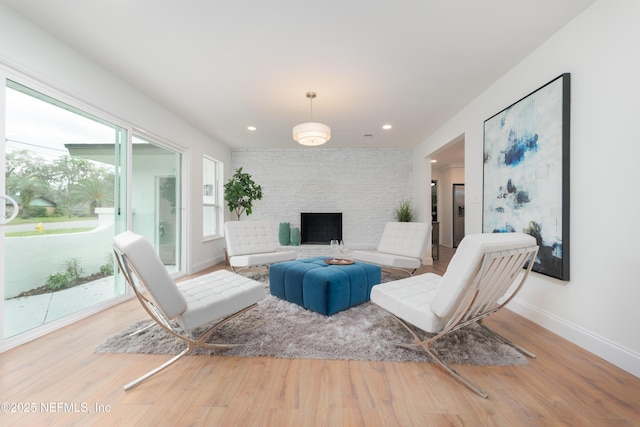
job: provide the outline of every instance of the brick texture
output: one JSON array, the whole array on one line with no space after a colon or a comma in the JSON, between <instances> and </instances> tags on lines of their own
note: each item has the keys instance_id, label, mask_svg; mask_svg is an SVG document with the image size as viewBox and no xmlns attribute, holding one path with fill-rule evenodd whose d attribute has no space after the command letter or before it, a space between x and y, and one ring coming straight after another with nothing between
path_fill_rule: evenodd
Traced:
<instances>
[{"instance_id":1,"label":"brick texture","mask_svg":"<svg viewBox=\"0 0 640 427\"><path fill-rule=\"evenodd\" d=\"M343 239L348 249L372 249L376 247L386 222L395 220L394 210L402 199L412 199L413 167L411 150L377 149L312 149L234 151L231 156L231 170L227 171L229 176L240 166L244 172L251 174L253 180L263 188L263 199L254 203L253 215L241 219L272 221L277 236L279 222L289 222L292 226L300 227L300 212L343 212Z\"/></svg>"}]
</instances>

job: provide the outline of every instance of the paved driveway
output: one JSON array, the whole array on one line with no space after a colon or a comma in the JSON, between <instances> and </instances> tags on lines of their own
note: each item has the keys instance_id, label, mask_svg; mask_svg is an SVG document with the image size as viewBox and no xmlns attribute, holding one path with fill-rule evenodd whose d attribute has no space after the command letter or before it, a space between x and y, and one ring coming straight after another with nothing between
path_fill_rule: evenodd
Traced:
<instances>
[{"instance_id":1,"label":"paved driveway","mask_svg":"<svg viewBox=\"0 0 640 427\"><path fill-rule=\"evenodd\" d=\"M94 227L94 228L98 226L98 219L93 219L91 220L75 221L61 222L47 223L43 223L44 229L56 229L79 228ZM17 225L13 225L9 224L4 226L5 233L25 231L30 231L34 230L37 223L21 224Z\"/></svg>"}]
</instances>

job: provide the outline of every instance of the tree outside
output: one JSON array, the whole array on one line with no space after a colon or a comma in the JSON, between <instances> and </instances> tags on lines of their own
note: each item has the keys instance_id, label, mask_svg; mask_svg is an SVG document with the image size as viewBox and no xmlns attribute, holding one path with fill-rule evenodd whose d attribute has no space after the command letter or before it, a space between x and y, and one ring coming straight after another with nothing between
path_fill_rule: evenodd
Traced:
<instances>
[{"instance_id":1,"label":"tree outside","mask_svg":"<svg viewBox=\"0 0 640 427\"><path fill-rule=\"evenodd\" d=\"M113 172L110 167L106 167L89 160L63 156L50 161L32 152L23 150L8 152L6 156L6 194L20 195L21 205L21 218L26 219L31 218L36 213L43 210L29 209L30 204L36 197L41 196L52 201L57 205L55 216L95 216L95 208L113 206Z\"/></svg>"}]
</instances>

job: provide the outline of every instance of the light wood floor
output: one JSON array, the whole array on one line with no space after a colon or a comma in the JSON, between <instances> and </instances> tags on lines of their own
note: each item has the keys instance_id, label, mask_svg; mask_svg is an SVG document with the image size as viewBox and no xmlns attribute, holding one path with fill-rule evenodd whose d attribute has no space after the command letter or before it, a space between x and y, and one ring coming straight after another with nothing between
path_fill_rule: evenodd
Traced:
<instances>
[{"instance_id":1,"label":"light wood floor","mask_svg":"<svg viewBox=\"0 0 640 427\"><path fill-rule=\"evenodd\" d=\"M78 323L6 352L0 355L0 402L4 402L0 416L0 425L58 425L153 426L157 425L258 426L589 426L640 426L640 380L505 309L486 321L490 326L537 354L537 358L523 366L507 367L456 366L457 370L485 389L491 397L484 400L455 381L435 365L427 363L407 363L189 356L129 392L121 390L124 384L166 360L167 356L114 354L94 354L93 349L107 337L134 321L146 318L137 301L131 300ZM450 251L443 247L442 261L421 270L441 272L445 269ZM7 414L7 409L21 411Z\"/></svg>"}]
</instances>

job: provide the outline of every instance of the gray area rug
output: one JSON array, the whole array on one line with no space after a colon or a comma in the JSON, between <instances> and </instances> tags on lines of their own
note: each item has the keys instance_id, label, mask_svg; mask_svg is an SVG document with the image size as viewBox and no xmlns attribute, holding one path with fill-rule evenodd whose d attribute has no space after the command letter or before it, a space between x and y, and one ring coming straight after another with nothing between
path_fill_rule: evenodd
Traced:
<instances>
[{"instance_id":1,"label":"gray area rug","mask_svg":"<svg viewBox=\"0 0 640 427\"><path fill-rule=\"evenodd\" d=\"M279 299L268 294L258 307L226 324L210 337L210 342L244 344L227 350L196 349L195 354L219 354L244 357L268 357L335 360L402 361L429 362L430 358L424 352L398 348L395 344L412 342L412 336L388 313L370 302L365 303L328 317L305 309L295 304ZM496 365L500 366L526 364L526 358L514 349L490 336L479 327L471 325L443 338L432 347L449 363L475 365ZM176 354L185 348L185 344L156 326L142 333L129 337L130 333L139 329L151 321L142 321L131 325L119 333L109 338L96 348L96 352L115 353Z\"/></svg>"}]
</instances>

